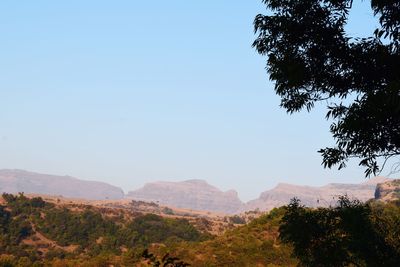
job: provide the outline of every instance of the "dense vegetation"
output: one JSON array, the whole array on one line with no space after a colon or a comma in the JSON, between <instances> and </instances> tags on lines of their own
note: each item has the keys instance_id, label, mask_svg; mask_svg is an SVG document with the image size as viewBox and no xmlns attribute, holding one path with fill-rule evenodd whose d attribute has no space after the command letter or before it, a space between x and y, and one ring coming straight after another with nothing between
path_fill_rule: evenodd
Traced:
<instances>
[{"instance_id":1,"label":"dense vegetation","mask_svg":"<svg viewBox=\"0 0 400 267\"><path fill-rule=\"evenodd\" d=\"M334 267L345 266L400 266L400 201L386 204L371 201L365 204L358 201L351 201L346 197L342 197L338 202L337 207L312 209L301 206L299 201L295 199L287 207L280 226L280 235L282 240L293 245L295 255L304 266L330 266Z\"/></svg>"}]
</instances>

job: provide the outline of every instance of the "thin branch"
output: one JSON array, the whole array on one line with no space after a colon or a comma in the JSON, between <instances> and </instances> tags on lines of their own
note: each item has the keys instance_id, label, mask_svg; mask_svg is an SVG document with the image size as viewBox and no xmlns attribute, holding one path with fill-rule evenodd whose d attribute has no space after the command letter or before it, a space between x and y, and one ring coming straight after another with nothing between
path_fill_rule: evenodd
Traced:
<instances>
[{"instance_id":1,"label":"thin branch","mask_svg":"<svg viewBox=\"0 0 400 267\"><path fill-rule=\"evenodd\" d=\"M381 168L378 174L379 176L381 174L384 169L387 162L391 157L396 156L394 155L388 155L390 156L386 156Z\"/></svg>"}]
</instances>

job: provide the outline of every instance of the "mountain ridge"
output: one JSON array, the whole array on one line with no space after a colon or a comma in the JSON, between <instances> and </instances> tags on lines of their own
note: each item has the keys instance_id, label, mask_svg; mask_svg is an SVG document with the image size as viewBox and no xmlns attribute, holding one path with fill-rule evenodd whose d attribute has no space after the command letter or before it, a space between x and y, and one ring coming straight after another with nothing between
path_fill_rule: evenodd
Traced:
<instances>
[{"instance_id":1,"label":"mountain ridge","mask_svg":"<svg viewBox=\"0 0 400 267\"><path fill-rule=\"evenodd\" d=\"M284 183L280 183L275 187L269 190L262 192L258 198L247 202L242 206L241 211L243 212L258 209L262 211L267 211L273 208L288 204L292 198L296 197L305 205L311 207L327 207L335 204L340 195L347 195L351 198L355 198L364 201L374 198L375 190L377 184L390 180L389 178L381 177L374 177L362 183L358 184L331 183L321 186L314 186L296 185Z\"/></svg>"},{"instance_id":2,"label":"mountain ridge","mask_svg":"<svg viewBox=\"0 0 400 267\"><path fill-rule=\"evenodd\" d=\"M61 195L65 197L88 199L119 199L124 198L124 193L121 188L103 182L82 180L71 176L61 176L45 174L16 169L2 169L0 172L0 192L15 193L23 192L26 193L32 193L52 195Z\"/></svg>"},{"instance_id":3,"label":"mountain ridge","mask_svg":"<svg viewBox=\"0 0 400 267\"><path fill-rule=\"evenodd\" d=\"M347 194L351 198L356 198L362 201L374 198L376 185L392 180L384 177L375 177L359 184L331 183L321 186L298 185L286 183L278 183L274 188L261 192L258 198L245 202L240 199L237 191L232 189L223 191L201 179L190 179L178 182L166 181L148 182L143 187L129 191L126 195L121 188L102 182L82 180L68 175L61 176L38 173L15 169L2 169L0 173L0 192L15 193L21 192L54 195L60 195L66 197L98 200L105 199L131 199L157 203L172 207L229 214L234 214L254 210L267 211L273 208L288 204L291 199L295 197L299 198L304 205L312 207L325 207L335 204L339 195Z\"/></svg>"}]
</instances>

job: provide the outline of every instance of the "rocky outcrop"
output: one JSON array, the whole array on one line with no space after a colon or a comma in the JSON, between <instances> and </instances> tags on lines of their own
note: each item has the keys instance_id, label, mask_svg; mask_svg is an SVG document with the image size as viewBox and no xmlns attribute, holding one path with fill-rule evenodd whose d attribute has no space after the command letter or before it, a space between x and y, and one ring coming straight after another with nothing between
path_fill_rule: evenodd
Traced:
<instances>
[{"instance_id":1,"label":"rocky outcrop","mask_svg":"<svg viewBox=\"0 0 400 267\"><path fill-rule=\"evenodd\" d=\"M177 182L160 182L148 183L142 188L129 192L127 197L138 200L158 202L163 205L196 210L200 210L232 214L238 211L243 203L240 200L236 191L232 190L225 192L222 191L202 180L187 180L189 181Z\"/></svg>"},{"instance_id":2,"label":"rocky outcrop","mask_svg":"<svg viewBox=\"0 0 400 267\"><path fill-rule=\"evenodd\" d=\"M377 184L375 192L375 199L378 200L387 202L396 200L400 200L400 179L393 179L395 180L388 181L381 183Z\"/></svg>"},{"instance_id":3,"label":"rocky outcrop","mask_svg":"<svg viewBox=\"0 0 400 267\"><path fill-rule=\"evenodd\" d=\"M255 210L258 209L262 211L270 210L275 207L286 205L290 202L291 199L295 197L301 200L301 203L309 207L325 207L333 205L337 202L339 196L346 195L353 199L357 199L361 201L366 201L374 197L374 195L376 184L388 180L387 178L379 177L375 177L361 184L345 184L333 183L320 187L303 186L287 184L279 184L274 189L263 192L259 198L248 202L242 207L241 211Z\"/></svg>"},{"instance_id":4,"label":"rocky outcrop","mask_svg":"<svg viewBox=\"0 0 400 267\"><path fill-rule=\"evenodd\" d=\"M0 192L15 193L21 192L28 193L54 195L60 195L64 197L96 200L105 199L120 199L124 198L124 192L119 188L102 182L82 180L68 176L59 176L35 173L21 170L0 170Z\"/></svg>"}]
</instances>

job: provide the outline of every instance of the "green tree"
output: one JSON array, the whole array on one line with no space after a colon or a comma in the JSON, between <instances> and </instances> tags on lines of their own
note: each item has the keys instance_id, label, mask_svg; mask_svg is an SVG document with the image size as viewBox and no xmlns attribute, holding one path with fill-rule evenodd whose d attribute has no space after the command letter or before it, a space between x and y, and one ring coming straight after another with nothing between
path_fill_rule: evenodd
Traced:
<instances>
[{"instance_id":1,"label":"green tree","mask_svg":"<svg viewBox=\"0 0 400 267\"><path fill-rule=\"evenodd\" d=\"M268 56L267 69L271 80L275 81L275 91L281 98L281 106L291 113L305 109L309 112L317 102L326 101L328 110L325 118L332 120L330 130L336 142L336 146L319 150L323 158L323 165L330 168L335 165L340 169L346 166L346 162L351 158L359 158L359 165L365 167L366 176L377 173L383 168L387 158L400 156L400 0L371 0L371 7L374 13L379 18L380 26L367 38L352 38L345 32L345 28L353 0L262 0L270 11L271 15L257 15L254 22L257 37L253 45L260 54ZM381 165L379 159L385 160Z\"/></svg>"}]
</instances>

